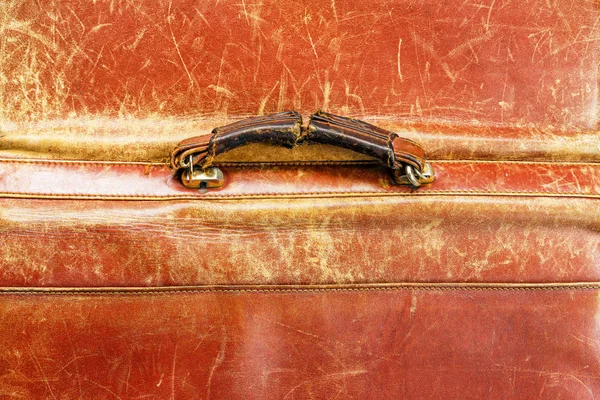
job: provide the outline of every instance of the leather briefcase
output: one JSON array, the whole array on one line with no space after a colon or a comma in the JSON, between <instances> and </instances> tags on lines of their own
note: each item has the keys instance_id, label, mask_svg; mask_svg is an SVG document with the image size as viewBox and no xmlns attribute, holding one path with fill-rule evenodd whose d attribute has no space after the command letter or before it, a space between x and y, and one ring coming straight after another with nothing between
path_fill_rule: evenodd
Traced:
<instances>
[{"instance_id":1,"label":"leather briefcase","mask_svg":"<svg viewBox=\"0 0 600 400\"><path fill-rule=\"evenodd\" d=\"M5 398L74 399L544 398L593 399L600 391L600 136L598 129L599 5L593 1L331 1L216 1L69 0L40 2L12 0L2 3L0 71L0 394Z\"/></svg>"}]
</instances>

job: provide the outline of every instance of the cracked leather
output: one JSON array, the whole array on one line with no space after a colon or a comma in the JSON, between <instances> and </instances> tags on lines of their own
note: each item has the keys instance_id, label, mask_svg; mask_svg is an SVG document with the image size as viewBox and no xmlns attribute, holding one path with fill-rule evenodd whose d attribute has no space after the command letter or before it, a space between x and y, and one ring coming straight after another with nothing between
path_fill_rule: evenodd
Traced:
<instances>
[{"instance_id":1,"label":"cracked leather","mask_svg":"<svg viewBox=\"0 0 600 400\"><path fill-rule=\"evenodd\" d=\"M187 139L179 143L172 152L171 164L174 169L189 165L188 157L192 155L192 165L197 165L202 168L206 168L212 165L216 157L237 148L254 143L265 143L291 148L295 147L301 139L301 131L302 117L296 111L290 111L264 116L258 116L249 118L224 126L213 129L210 135L198 136Z\"/></svg>"},{"instance_id":2,"label":"cracked leather","mask_svg":"<svg viewBox=\"0 0 600 400\"><path fill-rule=\"evenodd\" d=\"M384 165L396 170L401 168L403 163L411 165L421 172L425 163L425 153L422 147L413 141L401 137L396 133L381 128L363 121L337 116L333 114L320 111L311 116L307 137L310 142L327 144L346 148L377 159Z\"/></svg>"},{"instance_id":3,"label":"cracked leather","mask_svg":"<svg viewBox=\"0 0 600 400\"><path fill-rule=\"evenodd\" d=\"M192 156L192 164L205 168L211 166L217 157L234 149L255 143L266 143L285 147L291 149L299 145L320 143L348 149L377 160L382 164L396 170L402 168L403 164L409 164L421 172L425 163L425 151L418 144L395 133L365 122L320 111L311 116L307 126L302 126L302 117L298 112L290 111L270 115L252 117L221 127L215 128L210 135L199 136L187 139L179 143L172 152L171 165L175 170L189 165L188 157Z\"/></svg>"},{"instance_id":4,"label":"cracked leather","mask_svg":"<svg viewBox=\"0 0 600 400\"><path fill-rule=\"evenodd\" d=\"M600 4L594 0L295 0L95 0L3 0L0 9L0 396L29 399L548 399L595 399L600 391L600 189L599 72ZM436 172L436 181L419 189L393 184L387 166L352 149L366 130L344 120L346 148L323 144L340 136L340 125L328 132L331 116L313 120L322 130L309 146L296 146L295 114L257 137L252 130L222 130L209 154L213 128L292 108L306 116L318 109L361 120L421 144ZM211 155L225 176L225 186L205 192L187 190L173 174L168 160L176 143L198 135L181 148ZM383 131L369 152L389 166L390 154ZM263 140L280 128L281 147L255 142L224 152L230 145ZM395 162L421 154L411 147L394 153Z\"/></svg>"}]
</instances>

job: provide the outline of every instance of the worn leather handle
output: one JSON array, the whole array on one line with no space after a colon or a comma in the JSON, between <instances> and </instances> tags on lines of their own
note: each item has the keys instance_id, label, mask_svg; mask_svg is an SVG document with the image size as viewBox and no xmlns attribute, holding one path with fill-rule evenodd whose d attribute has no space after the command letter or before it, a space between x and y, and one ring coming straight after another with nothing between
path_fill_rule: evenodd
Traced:
<instances>
[{"instance_id":1,"label":"worn leather handle","mask_svg":"<svg viewBox=\"0 0 600 400\"><path fill-rule=\"evenodd\" d=\"M173 170L198 167L203 170L209 168L217 156L233 149L252 143L265 143L292 148L303 143L321 143L349 149L372 157L393 170L396 178L407 177L401 183L408 183L418 186L424 181L432 178L432 172L426 161L424 149L413 141L400 137L397 133L386 130L362 121L338 116L320 111L312 115L307 126L302 126L302 116L294 110L280 113L250 118L228 125L214 129L211 134L191 138L183 141L177 145L172 154L171 163Z\"/></svg>"},{"instance_id":2,"label":"worn leather handle","mask_svg":"<svg viewBox=\"0 0 600 400\"><path fill-rule=\"evenodd\" d=\"M299 143L302 133L302 118L300 114L294 111L288 111L269 115L252 117L221 127L215 128L210 134L189 138L179 143L172 152L171 165L173 169L187 168L191 165L204 169L210 167L217 156L239 147L253 143L268 143L285 147L292 148Z\"/></svg>"},{"instance_id":3,"label":"worn leather handle","mask_svg":"<svg viewBox=\"0 0 600 400\"><path fill-rule=\"evenodd\" d=\"M407 163L421 172L425 166L425 152L421 146L410 140L400 137L397 133L389 131L363 121L342 117L320 111L312 115L308 128L307 141L314 143L322 143L342 147L373 157L394 170L399 170Z\"/></svg>"}]
</instances>

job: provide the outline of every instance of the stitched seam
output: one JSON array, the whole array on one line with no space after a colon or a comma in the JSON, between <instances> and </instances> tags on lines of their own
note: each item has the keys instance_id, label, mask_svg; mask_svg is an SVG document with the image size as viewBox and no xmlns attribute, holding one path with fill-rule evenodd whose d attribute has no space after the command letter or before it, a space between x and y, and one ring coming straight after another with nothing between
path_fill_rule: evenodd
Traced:
<instances>
[{"instance_id":1,"label":"stitched seam","mask_svg":"<svg viewBox=\"0 0 600 400\"><path fill-rule=\"evenodd\" d=\"M267 161L257 162L245 162L225 161L221 162L217 161L213 162L215 166L224 166L234 168L239 168L253 166L313 166L330 165L334 166L357 165L365 164L372 165L381 165L377 160L338 160L336 161L291 161L271 162ZM0 159L0 163L10 164L11 163L31 164L52 165L62 166L79 165L115 166L132 167L147 166L166 167L170 168L170 162L161 163L155 162L128 162L96 161L74 160L44 160L22 159Z\"/></svg>"},{"instance_id":2,"label":"stitched seam","mask_svg":"<svg viewBox=\"0 0 600 400\"><path fill-rule=\"evenodd\" d=\"M600 167L600 162L594 162L554 161L556 162L548 161L532 161L510 160L428 160L428 162L439 164L486 164L509 165L535 165L558 166L585 166Z\"/></svg>"},{"instance_id":3,"label":"stitched seam","mask_svg":"<svg viewBox=\"0 0 600 400\"><path fill-rule=\"evenodd\" d=\"M215 161L212 165L234 168L239 168L253 166L314 166L329 165L333 166L370 165L380 165L379 161L371 160L340 160L336 161L309 161L271 162L267 161L261 162L230 162L226 161L222 162ZM77 165L100 166L117 166L129 167L146 166L165 167L170 168L170 162L161 163L153 162L122 162L100 161L70 160L44 160L22 159L0 159L0 163L10 164L10 163L33 164L67 166Z\"/></svg>"},{"instance_id":4,"label":"stitched seam","mask_svg":"<svg viewBox=\"0 0 600 400\"><path fill-rule=\"evenodd\" d=\"M348 161L341 160L337 161L310 161L302 162L304 161L276 162L270 162L266 161L262 162L215 162L214 166L219 166L235 168L259 166L343 166L366 165L382 165L379 161L373 160L360 160Z\"/></svg>"},{"instance_id":5,"label":"stitched seam","mask_svg":"<svg viewBox=\"0 0 600 400\"><path fill-rule=\"evenodd\" d=\"M293 293L368 292L418 291L506 291L567 291L600 290L600 284L593 284L584 286L541 286L537 287L525 286L520 287L456 286L401 286L350 288L279 288L275 289L263 288L219 288L167 290L149 288L148 290L58 290L54 291L46 290L8 290L0 292L0 296L5 295L134 295L162 295L185 294L230 293Z\"/></svg>"},{"instance_id":6,"label":"stitched seam","mask_svg":"<svg viewBox=\"0 0 600 400\"><path fill-rule=\"evenodd\" d=\"M161 163L153 162L127 162L97 161L75 160L47 160L25 159L4 159L0 158L0 163L8 164L12 163L19 164L40 164L64 166L73 165L86 165L109 166L122 166L126 167L143 166L170 167L168 162Z\"/></svg>"},{"instance_id":7,"label":"stitched seam","mask_svg":"<svg viewBox=\"0 0 600 400\"><path fill-rule=\"evenodd\" d=\"M460 194L467 195L489 195L510 196L514 195L533 196L542 196L589 197L593 198L600 197L600 193L556 192L511 191L500 192L496 191L459 190L453 191L433 190L415 191L408 192L324 192L304 192L274 193L270 192L251 194L198 195L142 195L94 194L85 194L67 193L63 194L47 193L15 192L0 192L0 196L14 196L33 197L38 196L46 198L97 198L102 199L106 198L115 199L210 199L237 198L272 197L277 198L282 197L313 196L342 196L346 197L377 196L411 196L444 195Z\"/></svg>"},{"instance_id":8,"label":"stitched seam","mask_svg":"<svg viewBox=\"0 0 600 400\"><path fill-rule=\"evenodd\" d=\"M10 159L0 158L0 163L15 163L38 164L63 165L86 165L119 166L144 166L148 165L169 167L169 162L130 162L108 161L65 160L33 159ZM559 161L555 162L539 161L499 160L444 160L428 159L428 162L435 164L488 164L509 165L513 164L532 165L567 166L587 166L600 167L600 162L563 162ZM367 163L379 164L377 161L365 160L340 160L338 161L317 161L265 162L244 162L240 163L232 162L216 162L215 165L230 166L228 167L259 165L288 165L292 166L297 165L347 165Z\"/></svg>"}]
</instances>

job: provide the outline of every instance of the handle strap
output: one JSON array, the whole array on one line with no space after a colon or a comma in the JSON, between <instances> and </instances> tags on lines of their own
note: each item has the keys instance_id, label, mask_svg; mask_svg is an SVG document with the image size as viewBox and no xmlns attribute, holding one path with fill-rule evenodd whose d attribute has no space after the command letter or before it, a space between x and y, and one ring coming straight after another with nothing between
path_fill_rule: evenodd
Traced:
<instances>
[{"instance_id":1,"label":"handle strap","mask_svg":"<svg viewBox=\"0 0 600 400\"><path fill-rule=\"evenodd\" d=\"M216 157L229 151L253 143L266 143L291 148L297 145L302 135L302 116L294 110L280 113L263 116L252 117L224 126L215 128L210 134L189 138L179 143L172 152L171 161L171 167L175 170L192 166L197 166L202 169L210 167Z\"/></svg>"},{"instance_id":2,"label":"handle strap","mask_svg":"<svg viewBox=\"0 0 600 400\"><path fill-rule=\"evenodd\" d=\"M289 148L305 143L321 143L349 149L372 157L393 170L397 183L407 183L417 187L422 183L430 183L433 179L433 172L426 162L425 153L422 147L413 141L401 137L396 133L359 120L342 117L320 111L312 115L307 126L302 126L302 116L294 110L280 113L244 119L235 123L214 129L211 134L199 136L184 140L175 147L171 159L171 165L174 170L189 168L192 176L195 167L205 171L211 167L216 157L233 149L252 143L268 143Z\"/></svg>"},{"instance_id":3,"label":"handle strap","mask_svg":"<svg viewBox=\"0 0 600 400\"><path fill-rule=\"evenodd\" d=\"M363 121L342 117L320 111L312 115L308 128L308 142L327 144L346 148L372 157L394 170L402 169L404 164L410 165L420 172L425 169L425 153L422 147L413 141L400 137L397 133L389 131Z\"/></svg>"}]
</instances>

